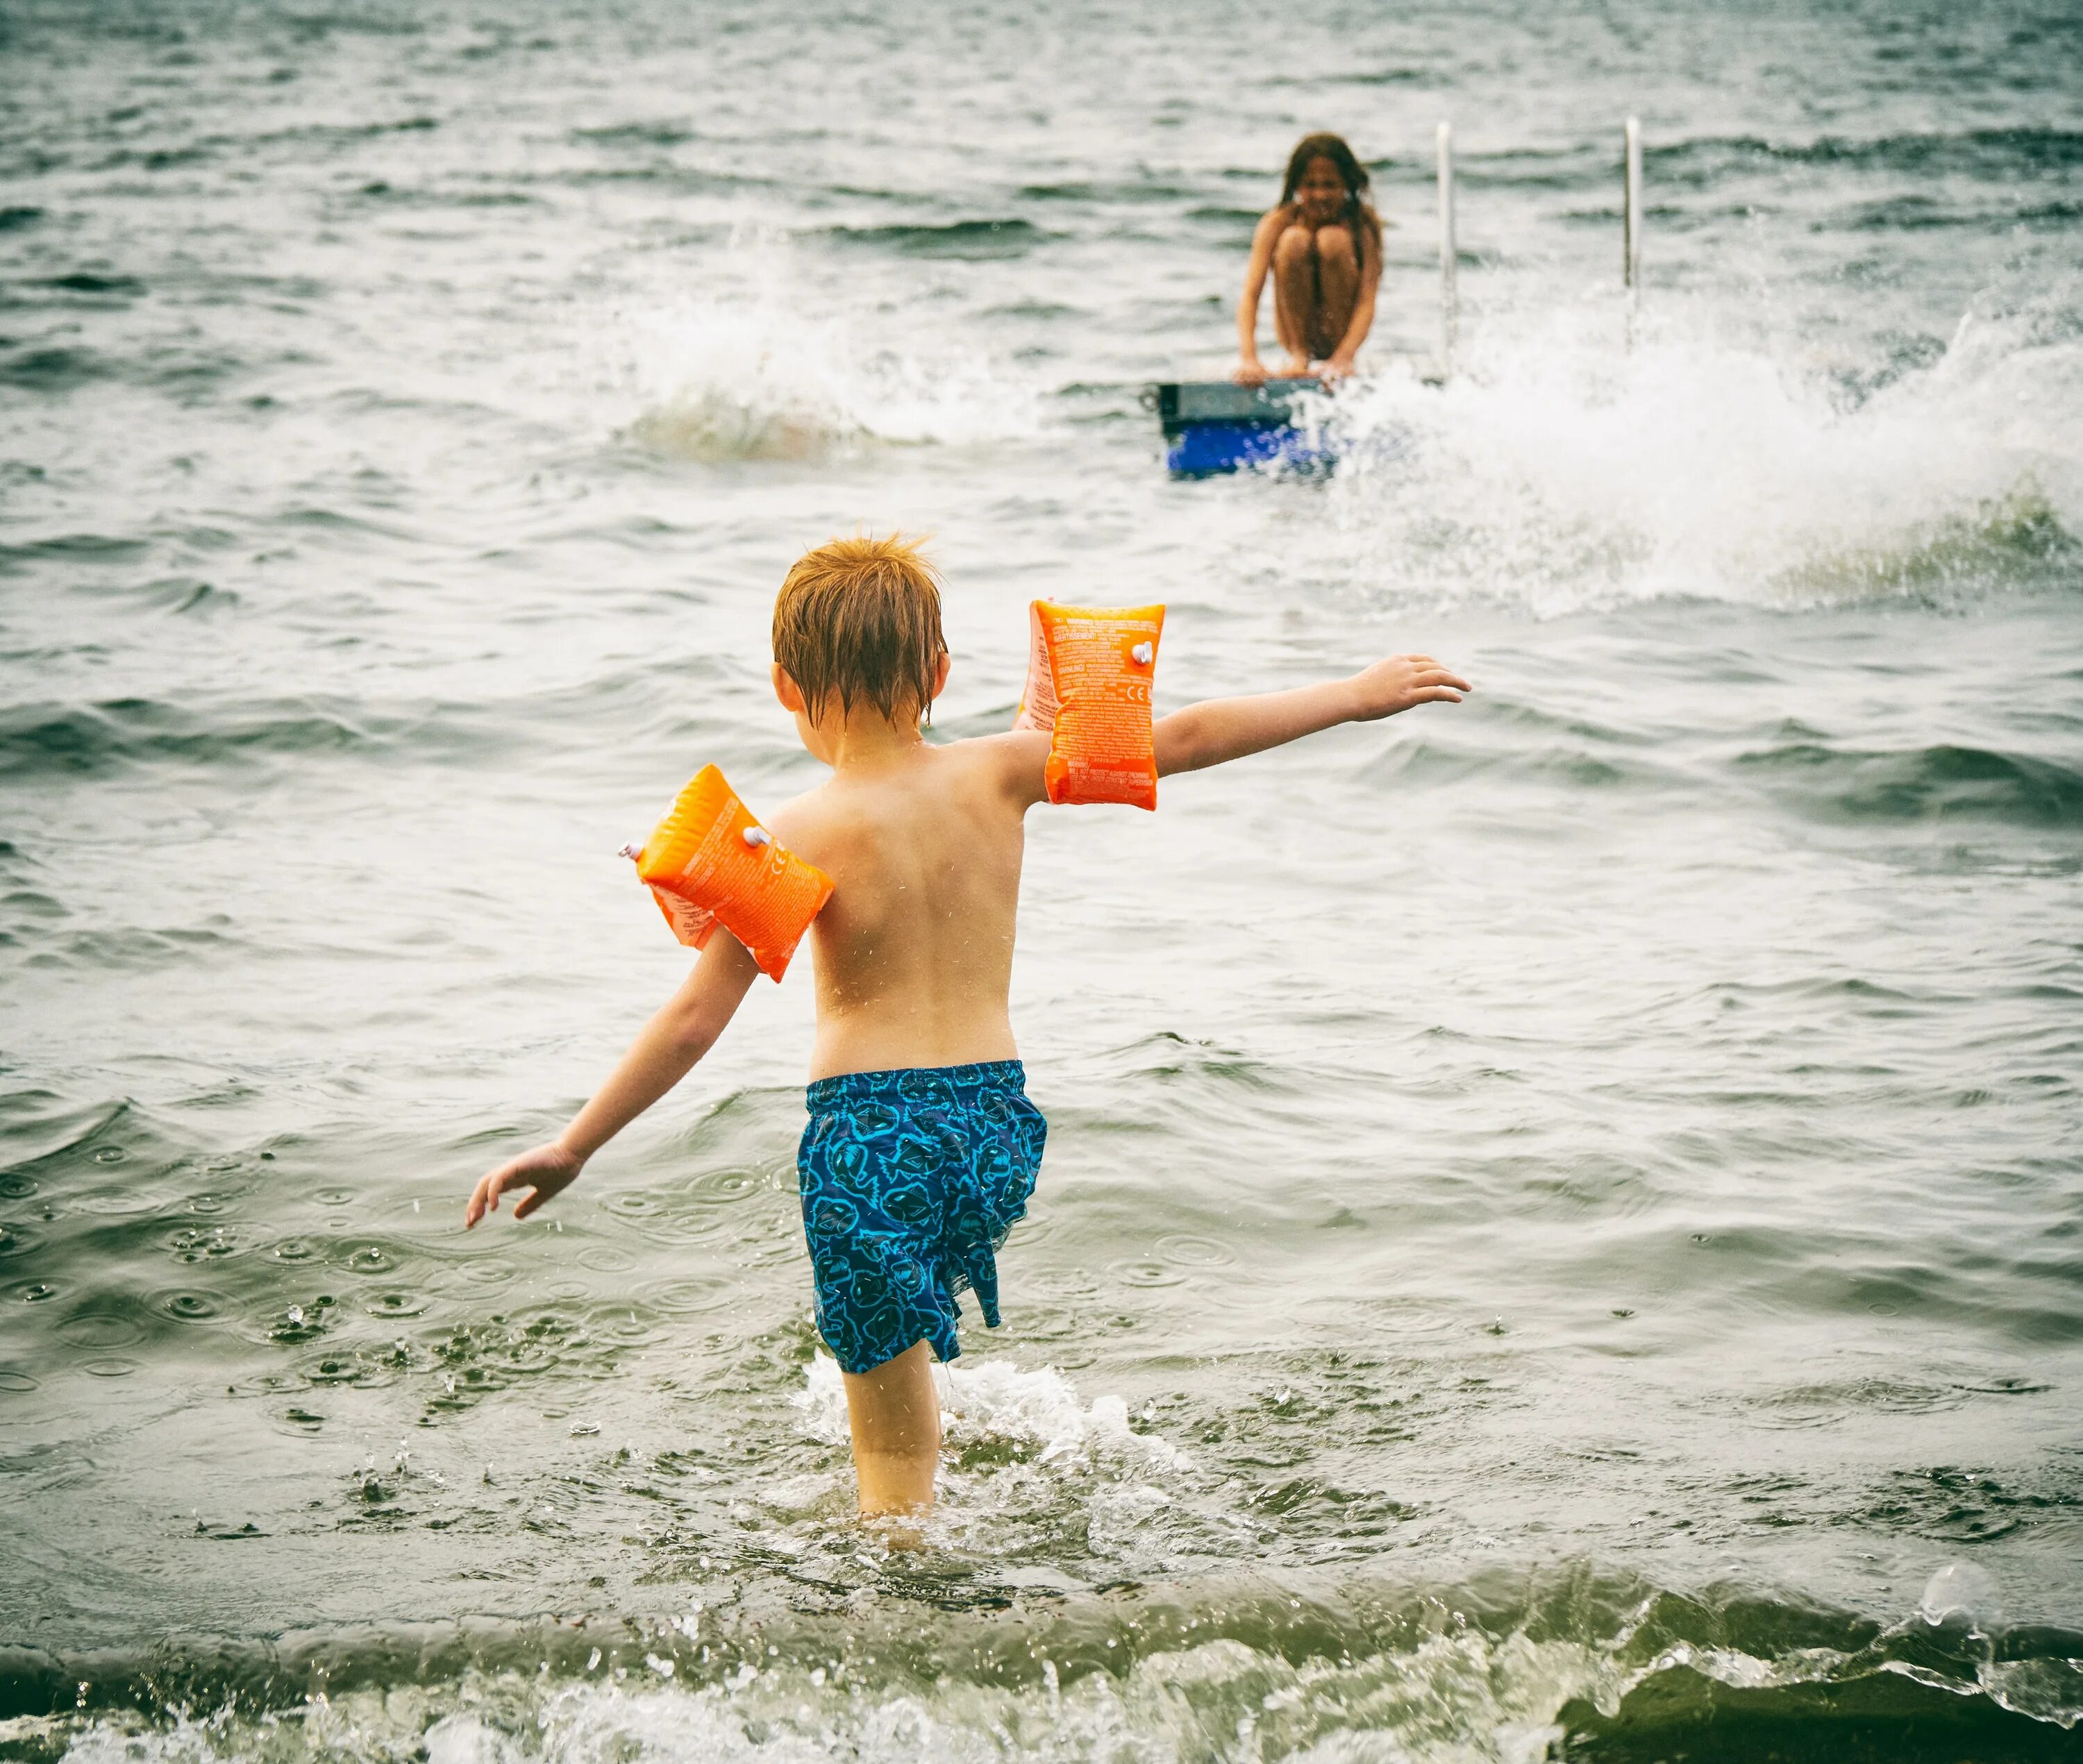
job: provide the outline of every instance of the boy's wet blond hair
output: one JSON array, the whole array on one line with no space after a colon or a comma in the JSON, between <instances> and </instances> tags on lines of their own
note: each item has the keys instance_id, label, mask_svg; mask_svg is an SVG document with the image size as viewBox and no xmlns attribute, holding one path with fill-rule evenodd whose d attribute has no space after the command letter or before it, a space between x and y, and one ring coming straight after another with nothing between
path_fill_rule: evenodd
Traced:
<instances>
[{"instance_id":1,"label":"boy's wet blond hair","mask_svg":"<svg viewBox=\"0 0 2083 1764\"><path fill-rule=\"evenodd\" d=\"M775 660L795 680L813 718L835 694L845 714L858 699L872 704L885 720L929 716L938 664L948 650L943 635L938 573L911 542L894 534L880 539L864 536L834 539L805 554L788 571L775 605L772 638Z\"/></svg>"}]
</instances>

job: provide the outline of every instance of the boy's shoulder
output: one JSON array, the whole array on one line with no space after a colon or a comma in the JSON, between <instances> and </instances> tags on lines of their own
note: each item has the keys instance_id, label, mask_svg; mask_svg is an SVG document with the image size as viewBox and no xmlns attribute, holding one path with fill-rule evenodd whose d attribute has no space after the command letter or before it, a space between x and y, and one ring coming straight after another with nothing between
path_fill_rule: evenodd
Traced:
<instances>
[{"instance_id":1,"label":"boy's shoulder","mask_svg":"<svg viewBox=\"0 0 2083 1764\"><path fill-rule=\"evenodd\" d=\"M939 745L936 751L967 763L996 766L1018 763L1034 750L1035 743L1038 741L1044 753L1050 740L1050 730L1035 728L1017 727L987 734L965 737Z\"/></svg>"},{"instance_id":2,"label":"boy's shoulder","mask_svg":"<svg viewBox=\"0 0 2083 1764\"><path fill-rule=\"evenodd\" d=\"M1000 789L1021 812L1046 795L1042 775L1052 737L1048 729L1016 728L984 736L967 737L939 749L955 764L970 768Z\"/></svg>"},{"instance_id":3,"label":"boy's shoulder","mask_svg":"<svg viewBox=\"0 0 2083 1764\"><path fill-rule=\"evenodd\" d=\"M1011 809L1020 813L1046 795L1042 774L1051 740L1049 731L1033 729L1010 730L936 745L931 749L932 760L949 789L967 794L978 789L1002 795ZM814 848L844 838L849 831L877 820L875 789L837 774L781 806L769 819L782 842L814 859Z\"/></svg>"}]
</instances>

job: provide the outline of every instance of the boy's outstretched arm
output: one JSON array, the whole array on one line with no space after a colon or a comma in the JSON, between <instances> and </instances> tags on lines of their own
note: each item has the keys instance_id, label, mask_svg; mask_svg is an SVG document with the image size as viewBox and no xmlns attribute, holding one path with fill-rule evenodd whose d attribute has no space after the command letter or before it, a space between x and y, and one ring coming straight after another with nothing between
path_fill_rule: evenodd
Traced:
<instances>
[{"instance_id":1,"label":"boy's outstretched arm","mask_svg":"<svg viewBox=\"0 0 2083 1764\"><path fill-rule=\"evenodd\" d=\"M605 1082L557 1137L514 1158L479 1180L466 1207L467 1229L496 1209L502 1192L526 1188L513 1209L516 1219L527 1217L574 1181L594 1152L677 1084L720 1037L759 970L737 939L719 928L685 982L644 1028Z\"/></svg>"},{"instance_id":2,"label":"boy's outstretched arm","mask_svg":"<svg viewBox=\"0 0 2083 1764\"><path fill-rule=\"evenodd\" d=\"M1202 769L1277 746L1347 722L1378 720L1423 703L1457 703L1472 688L1468 682L1426 655L1386 657L1349 678L1284 691L1200 702L1156 720L1153 727L1156 768L1160 775Z\"/></svg>"}]
</instances>

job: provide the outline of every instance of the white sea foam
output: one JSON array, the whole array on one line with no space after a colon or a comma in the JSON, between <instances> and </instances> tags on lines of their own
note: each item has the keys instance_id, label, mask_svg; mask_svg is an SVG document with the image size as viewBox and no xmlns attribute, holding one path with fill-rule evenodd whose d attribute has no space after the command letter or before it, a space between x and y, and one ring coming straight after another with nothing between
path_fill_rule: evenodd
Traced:
<instances>
[{"instance_id":1,"label":"white sea foam","mask_svg":"<svg viewBox=\"0 0 2083 1764\"><path fill-rule=\"evenodd\" d=\"M754 1622L712 1662L689 1620L635 1642L645 1665L615 1665L595 1648L579 1673L516 1663L432 1682L392 1682L308 1698L289 1720L225 1707L207 1716L175 1708L155 1722L120 1713L0 1724L0 1737L64 1750L65 1764L226 1764L250 1759L378 1761L418 1755L431 1764L695 1764L741 1760L796 1764L839 1756L863 1760L1133 1758L1156 1763L1218 1757L1296 1762L1392 1758L1417 1764L1528 1764L1549 1755L1573 1702L1613 1717L1632 1690L1661 1679L1690 1707L1706 1707L1687 1686L1696 1676L1756 1693L1854 1678L1882 1688L1897 1674L1959 1694L1976 1685L1995 1702L2064 1728L2076 1724L2078 1681L2067 1661L2008 1661L1961 1676L1810 1646L1760 1659L1733 1648L1675 1644L1645 1657L1633 1648L1637 1626L1664 1607L1646 1597L1616 1633L1562 1635L1544 1619L1496 1630L1472 1623L1451 1594L1421 1599L1373 1645L1352 1640L1298 1653L1274 1616L1271 1634L1246 1640L1234 1627L1253 1621L1218 1597L1200 1614L1219 1631L1197 1641L1177 1635L1184 1610L1160 1602L1177 1640L1137 1641L1132 1607L1057 1610L1030 1633L1032 1670L969 1672L919 1642L936 1621L907 1608L890 1625L860 1607L825 1631ZM1918 1618L1963 1588L1979 1599L1980 1582L1942 1572ZM804 1396L805 1414L824 1418L836 1378L822 1376Z\"/></svg>"},{"instance_id":2,"label":"white sea foam","mask_svg":"<svg viewBox=\"0 0 2083 1764\"><path fill-rule=\"evenodd\" d=\"M1709 306L1672 302L1651 316L1630 351L1610 304L1506 306L1477 328L1457 372L1444 386L1426 385L1406 365L1341 392L1320 414L1352 454L1325 500L1332 519L1293 538L1302 559L1329 574L1386 582L1400 597L1498 598L1552 614L1614 601L1684 595L1770 602L1980 589L2030 568L2035 545L2083 534L2083 350L2073 286L1964 317L1941 357L1857 398L1823 350ZM1408 449L1369 448L1384 437L1410 437Z\"/></svg>"},{"instance_id":3,"label":"white sea foam","mask_svg":"<svg viewBox=\"0 0 2083 1764\"><path fill-rule=\"evenodd\" d=\"M1181 1452L1159 1437L1136 1433L1130 1426L1126 1401L1118 1395L1102 1395L1087 1405L1070 1381L1052 1367L1025 1370L1008 1360L936 1367L946 1439L953 1450L998 1441L1024 1448L1026 1459L1065 1475L1181 1470L1189 1462ZM805 1431L826 1443L844 1444L848 1437L843 1386L835 1361L819 1353L806 1369L805 1389L792 1399L805 1417Z\"/></svg>"},{"instance_id":4,"label":"white sea foam","mask_svg":"<svg viewBox=\"0 0 2083 1764\"><path fill-rule=\"evenodd\" d=\"M1008 1360L936 1368L945 1440L938 1504L922 1533L930 1547L1001 1560L1046 1548L1067 1528L1080 1535L1092 1555L1152 1574L1174 1565L1175 1546L1164 1522L1194 1475L1189 1457L1160 1436L1135 1432L1122 1398L1103 1394L1087 1403L1069 1379L1054 1368L1024 1369ZM807 1369L805 1388L794 1398L805 1433L831 1445L843 1445L847 1438L843 1391L836 1364L821 1353ZM813 1502L801 1498L794 1509L809 1515Z\"/></svg>"},{"instance_id":5,"label":"white sea foam","mask_svg":"<svg viewBox=\"0 0 2083 1764\"><path fill-rule=\"evenodd\" d=\"M2002 1602L1996 1579L1985 1569L1972 1563L1957 1561L1943 1565L1931 1576L1919 1602L1918 1615L1925 1624L1936 1627L1954 1623L1979 1636L1992 1634L2002 1626Z\"/></svg>"},{"instance_id":6,"label":"white sea foam","mask_svg":"<svg viewBox=\"0 0 2083 1764\"><path fill-rule=\"evenodd\" d=\"M434 1764L703 1764L740 1760L809 1764L839 1756L865 1761L1121 1758L1164 1761L1223 1757L1325 1761L1365 1757L1533 1764L1558 1732L1553 1713L1571 1695L1613 1695L1617 1675L1610 1662L1579 1645L1510 1637L1500 1643L1468 1631L1427 1637L1409 1652L1299 1663L1227 1638L1126 1662L1121 1673L1088 1670L1065 1682L1051 1669L1042 1686L1003 1686L943 1676L937 1682L873 1685L792 1663L742 1666L718 1682L695 1686L644 1674L623 1682L545 1682L472 1674L460 1686L355 1693L307 1704L301 1722L276 1727L225 1716L202 1721L180 1715L157 1732L115 1720L91 1722L72 1736L67 1764L213 1764L260 1756L374 1761L418 1754Z\"/></svg>"},{"instance_id":7,"label":"white sea foam","mask_svg":"<svg viewBox=\"0 0 2083 1764\"><path fill-rule=\"evenodd\" d=\"M792 281L783 247L770 243L743 248L755 255L718 271L718 280L751 284L745 292L668 299L622 310L599 345L619 357L614 373L631 405L630 432L646 445L672 456L704 461L815 458L837 450L873 445L971 445L1025 437L1039 426L1036 389L983 355L919 336L887 314L834 302Z\"/></svg>"}]
</instances>

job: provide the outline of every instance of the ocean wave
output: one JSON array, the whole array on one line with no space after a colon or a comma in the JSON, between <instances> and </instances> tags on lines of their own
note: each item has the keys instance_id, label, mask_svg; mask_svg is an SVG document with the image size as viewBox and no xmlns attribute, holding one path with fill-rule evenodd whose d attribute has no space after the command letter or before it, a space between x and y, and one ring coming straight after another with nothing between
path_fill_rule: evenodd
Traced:
<instances>
[{"instance_id":1,"label":"ocean wave","mask_svg":"<svg viewBox=\"0 0 2083 1764\"><path fill-rule=\"evenodd\" d=\"M818 234L839 246L885 250L911 256L974 260L987 260L1023 256L1036 246L1057 236L1020 217L967 219L945 222L834 226Z\"/></svg>"},{"instance_id":2,"label":"ocean wave","mask_svg":"<svg viewBox=\"0 0 2083 1764\"><path fill-rule=\"evenodd\" d=\"M1926 194L1904 195L1855 206L1843 223L1852 231L1927 231L1958 228L1988 229L1992 226L2026 229L2043 228L2066 229L2083 215L2083 201L2021 202L2014 192L2008 191L1994 204L1966 205Z\"/></svg>"},{"instance_id":3,"label":"ocean wave","mask_svg":"<svg viewBox=\"0 0 2083 1764\"><path fill-rule=\"evenodd\" d=\"M137 295L146 292L145 285L135 277L118 274L78 271L41 280L31 285L71 292Z\"/></svg>"},{"instance_id":4,"label":"ocean wave","mask_svg":"<svg viewBox=\"0 0 2083 1764\"><path fill-rule=\"evenodd\" d=\"M289 36L303 42L325 42L336 36L412 38L424 35L428 27L408 8L388 11L359 11L353 12L309 11L269 15L269 26L284 30Z\"/></svg>"},{"instance_id":5,"label":"ocean wave","mask_svg":"<svg viewBox=\"0 0 2083 1764\"><path fill-rule=\"evenodd\" d=\"M1179 205L1191 200L1194 192L1185 185L1152 179L1095 180L1074 179L1023 185L1017 192L1023 200L1075 203Z\"/></svg>"},{"instance_id":6,"label":"ocean wave","mask_svg":"<svg viewBox=\"0 0 2083 1764\"><path fill-rule=\"evenodd\" d=\"M1310 416L1346 457L1325 492L1332 519L1295 542L1299 560L1343 577L1360 572L1349 555L1363 547L1367 572L1430 600L1493 599L1553 614L1631 600L1702 597L1791 606L1902 597L1951 601L1990 593L2072 588L2083 573L2083 475L2077 467L2083 396L2083 287L2070 284L1978 304L1943 345L1906 338L1884 369L1849 385L1834 364L1815 362L1766 334L1732 337L1719 314L1673 303L1629 351L1619 310L1501 302L1469 341L1459 372L1443 386L1427 385L1406 367L1315 401ZM1399 437L1401 451L1378 458L1369 449L1383 437Z\"/></svg>"},{"instance_id":7,"label":"ocean wave","mask_svg":"<svg viewBox=\"0 0 2083 1764\"><path fill-rule=\"evenodd\" d=\"M440 119L427 115L416 115L397 120L338 124L307 124L257 137L260 142L277 141L315 142L327 145L353 143L394 134L433 132L441 127Z\"/></svg>"},{"instance_id":8,"label":"ocean wave","mask_svg":"<svg viewBox=\"0 0 2083 1764\"><path fill-rule=\"evenodd\" d=\"M409 749L418 758L454 758L482 751L484 737L454 713L382 711L363 702L260 698L188 706L146 698L126 698L88 703L29 703L0 708L0 778L18 785L51 779L104 776L126 769L158 766L208 768L327 753L355 753Z\"/></svg>"},{"instance_id":9,"label":"ocean wave","mask_svg":"<svg viewBox=\"0 0 2083 1764\"><path fill-rule=\"evenodd\" d=\"M1802 741L1744 753L1734 763L1766 779L1777 794L1801 811L1827 818L1878 821L1992 821L2035 828L2083 828L2083 770L2038 757L1943 743L1891 752L1836 749L1820 742Z\"/></svg>"},{"instance_id":10,"label":"ocean wave","mask_svg":"<svg viewBox=\"0 0 2083 1764\"><path fill-rule=\"evenodd\" d=\"M878 338L855 321L725 302L691 302L635 315L627 321L626 374L643 403L629 434L655 451L700 462L814 460L840 449L878 445L964 445L1025 437L1040 428L1036 394L985 359L905 347L898 340Z\"/></svg>"},{"instance_id":11,"label":"ocean wave","mask_svg":"<svg viewBox=\"0 0 2083 1764\"><path fill-rule=\"evenodd\" d=\"M449 188L419 187L401 188L387 180L377 179L363 184L354 192L357 196L400 208L437 209L445 208L488 209L544 206L543 199L526 192L510 189Z\"/></svg>"},{"instance_id":12,"label":"ocean wave","mask_svg":"<svg viewBox=\"0 0 2083 1764\"><path fill-rule=\"evenodd\" d=\"M0 1133L4 1133L6 1162L0 1164L0 1175L20 1179L33 1170L70 1163L84 1167L89 1150L131 1132L146 1116L129 1099L84 1106L71 1104L55 1093L39 1089L0 1093ZM18 1180L9 1191L11 1196L27 1192Z\"/></svg>"},{"instance_id":13,"label":"ocean wave","mask_svg":"<svg viewBox=\"0 0 2083 1764\"><path fill-rule=\"evenodd\" d=\"M11 352L0 342L0 383L40 393L63 394L97 382L161 386L179 393L201 384L228 380L252 367L251 361L233 349L154 344L120 350L45 343L25 344ZM126 296L113 294L97 298L97 304L112 306Z\"/></svg>"},{"instance_id":14,"label":"ocean wave","mask_svg":"<svg viewBox=\"0 0 2083 1764\"><path fill-rule=\"evenodd\" d=\"M189 576L174 576L146 583L139 590L141 596L175 616L191 615L206 617L236 613L245 603L241 593Z\"/></svg>"},{"instance_id":15,"label":"ocean wave","mask_svg":"<svg viewBox=\"0 0 2083 1764\"><path fill-rule=\"evenodd\" d=\"M1478 745L1443 740L1405 738L1391 744L1366 766L1370 779L1440 785L1456 785L1481 776L1523 783L1550 784L1568 793L1587 789L1624 788L1635 793L1685 787L1687 781L1681 771L1633 753L1595 750L1575 742L1553 741L1541 745L1515 744L1509 749L1486 749Z\"/></svg>"},{"instance_id":16,"label":"ocean wave","mask_svg":"<svg viewBox=\"0 0 2083 1764\"><path fill-rule=\"evenodd\" d=\"M1975 129L1883 135L1862 140L1825 135L1807 141L1777 141L1758 136L1705 136L1672 142L1651 142L1644 151L1646 174L1658 180L1709 188L1733 172L1751 167L1795 165L1909 173L1922 177L1963 175L2003 181L2083 167L2083 131L2043 127Z\"/></svg>"},{"instance_id":17,"label":"ocean wave","mask_svg":"<svg viewBox=\"0 0 2083 1764\"><path fill-rule=\"evenodd\" d=\"M28 345L0 355L0 383L35 392L61 392L105 378L116 377L114 371L98 352L90 348L57 345Z\"/></svg>"},{"instance_id":18,"label":"ocean wave","mask_svg":"<svg viewBox=\"0 0 2083 1764\"><path fill-rule=\"evenodd\" d=\"M1929 597L1971 589L1988 582L2070 580L2083 568L2083 543L2067 527L2035 483L2027 482L1967 510L1949 513L1912 525L1881 544L1849 547L1840 551L1819 550L1777 573L1777 582L1787 589L1835 598L1844 594Z\"/></svg>"},{"instance_id":19,"label":"ocean wave","mask_svg":"<svg viewBox=\"0 0 2083 1764\"><path fill-rule=\"evenodd\" d=\"M418 115L398 120L344 124L312 124L258 133L218 132L163 145L121 145L107 150L87 168L95 174L135 168L155 172L241 158L264 150L284 147L344 148L389 136L431 132L441 127L438 118Z\"/></svg>"},{"instance_id":20,"label":"ocean wave","mask_svg":"<svg viewBox=\"0 0 2083 1764\"><path fill-rule=\"evenodd\" d=\"M0 544L0 571L8 571L46 559L61 563L133 561L145 556L150 549L147 542L104 533L85 531L49 536L13 545Z\"/></svg>"},{"instance_id":21,"label":"ocean wave","mask_svg":"<svg viewBox=\"0 0 2083 1764\"><path fill-rule=\"evenodd\" d=\"M628 144L652 146L678 146L697 137L693 124L669 118L648 121L636 121L573 130L573 139L609 145Z\"/></svg>"},{"instance_id":22,"label":"ocean wave","mask_svg":"<svg viewBox=\"0 0 2083 1764\"><path fill-rule=\"evenodd\" d=\"M157 928L94 929L61 934L27 935L15 916L21 911L14 897L0 897L0 942L29 949L24 964L34 968L70 967L85 974L134 973L161 967L178 966L188 972L205 958L251 953L253 941L236 933L220 915L216 924Z\"/></svg>"},{"instance_id":23,"label":"ocean wave","mask_svg":"<svg viewBox=\"0 0 2083 1764\"><path fill-rule=\"evenodd\" d=\"M1312 73L1304 82L1311 86L1344 84L1373 87L1430 83L1436 76L1433 70L1415 66L1392 66L1384 68L1341 72L1328 70L1321 74Z\"/></svg>"},{"instance_id":24,"label":"ocean wave","mask_svg":"<svg viewBox=\"0 0 2083 1764\"><path fill-rule=\"evenodd\" d=\"M1962 1564L1935 1574L1918 1609L1894 1623L1727 1586L1679 1591L1576 1563L1429 1581L1384 1575L1292 1580L1248 1571L1197 1582L1129 1583L1106 1592L978 1585L966 1567L929 1550L884 1555L880 1585L822 1610L810 1581L788 1597L702 1584L678 1614L471 1620L256 1638L184 1636L81 1652L0 1647L0 1711L10 1755L31 1764L139 1758L148 1764L336 1756L351 1734L353 1755L594 1764L599 1759L1042 1758L1101 1754L1179 1760L1245 1756L1637 1759L1971 1755L1988 1764L2064 1756L2083 1707L2083 1635L2002 1622L1985 1577Z\"/></svg>"},{"instance_id":25,"label":"ocean wave","mask_svg":"<svg viewBox=\"0 0 2083 1764\"><path fill-rule=\"evenodd\" d=\"M1602 145L1551 149L1519 146L1485 154L1464 151L1456 162L1456 177L1472 191L1487 188L1561 192L1596 190L1602 196L1609 193L1612 183L1611 153Z\"/></svg>"}]
</instances>

